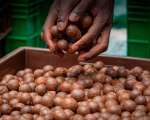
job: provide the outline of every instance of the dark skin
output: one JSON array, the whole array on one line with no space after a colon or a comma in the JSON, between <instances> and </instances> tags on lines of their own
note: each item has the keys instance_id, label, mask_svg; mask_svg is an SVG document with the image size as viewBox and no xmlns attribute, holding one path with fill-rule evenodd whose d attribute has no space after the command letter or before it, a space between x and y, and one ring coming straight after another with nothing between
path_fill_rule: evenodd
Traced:
<instances>
[{"instance_id":1,"label":"dark skin","mask_svg":"<svg viewBox=\"0 0 150 120\"><path fill-rule=\"evenodd\" d=\"M72 53L77 52L75 51L80 51L80 54L78 58L79 61L84 61L92 58L103 52L107 49L108 46L110 33L112 25L112 18L113 12L114 0L55 0L50 10L47 18L43 28L42 37L44 39L48 46L51 52L55 52L58 51L55 42L52 37L51 32L51 27L55 24L57 23L58 30L61 31L65 31L66 28L68 24L68 21L75 22L79 21L81 17L88 9L93 14L94 18L93 24L92 25L84 36L82 36L80 40L69 46L69 48L68 52ZM87 45L93 41L95 41L95 42L92 47L88 48L88 50L84 51L83 49L81 52L80 50L82 47L89 46Z\"/></svg>"}]
</instances>

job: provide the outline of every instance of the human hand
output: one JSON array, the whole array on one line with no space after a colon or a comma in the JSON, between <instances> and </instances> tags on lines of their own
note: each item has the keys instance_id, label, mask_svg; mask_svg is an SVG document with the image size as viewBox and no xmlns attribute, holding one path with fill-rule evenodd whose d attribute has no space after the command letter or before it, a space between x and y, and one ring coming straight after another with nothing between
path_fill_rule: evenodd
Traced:
<instances>
[{"instance_id":1,"label":"human hand","mask_svg":"<svg viewBox=\"0 0 150 120\"><path fill-rule=\"evenodd\" d=\"M81 53L78 59L80 60L78 61L84 61L96 56L100 53L104 52L107 48L108 47L109 39L112 23L113 8L114 4L114 0L96 0L96 2L91 10L94 17L93 25L89 28L88 32L79 40L71 46L69 50L71 54L72 53L79 50L83 47L85 47L89 44L90 44L95 41L96 41L96 44L91 47L87 52L83 51ZM73 22L78 21L78 20L80 17L80 15L77 15L75 12L72 14L76 14L76 15L70 15L69 20ZM74 16L75 16L75 18L71 17Z\"/></svg>"},{"instance_id":2,"label":"human hand","mask_svg":"<svg viewBox=\"0 0 150 120\"><path fill-rule=\"evenodd\" d=\"M49 11L49 12L44 25L43 27L43 31L41 33L41 37L47 44L50 50L50 52L54 52L56 49L56 45L54 41L53 40L52 41L53 37L51 33L51 29L52 27L55 23L58 17L59 4L59 0L55 0Z\"/></svg>"},{"instance_id":3,"label":"human hand","mask_svg":"<svg viewBox=\"0 0 150 120\"><path fill-rule=\"evenodd\" d=\"M51 52L55 52L57 51L57 47L55 41L53 40L52 31L52 25L53 27L56 23L57 24L57 28L59 32L65 31L66 28L68 24L69 19L75 22L76 21L80 20L79 19L89 7L93 1L91 0L59 0L55 0L50 10L47 18L43 28L43 32L41 33L42 39L44 39L48 46Z\"/></svg>"}]
</instances>

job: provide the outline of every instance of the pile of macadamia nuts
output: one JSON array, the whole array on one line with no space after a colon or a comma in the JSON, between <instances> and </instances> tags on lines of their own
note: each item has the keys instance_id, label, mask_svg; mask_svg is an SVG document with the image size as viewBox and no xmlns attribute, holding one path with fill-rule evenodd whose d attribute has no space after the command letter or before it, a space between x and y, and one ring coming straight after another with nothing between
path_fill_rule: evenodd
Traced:
<instances>
[{"instance_id":1,"label":"pile of macadamia nuts","mask_svg":"<svg viewBox=\"0 0 150 120\"><path fill-rule=\"evenodd\" d=\"M144 70L138 66L131 69L128 69L123 66L108 66L100 61L96 61L98 62L88 64L80 65L76 65L69 68L61 67L54 67L50 65L47 65L40 69L33 70L29 68L24 69L19 71L14 75L8 74L4 76L0 83L0 120L150 120L150 71Z\"/></svg>"},{"instance_id":2,"label":"pile of macadamia nuts","mask_svg":"<svg viewBox=\"0 0 150 120\"><path fill-rule=\"evenodd\" d=\"M79 22L75 23L68 23L68 25L65 30L66 31L59 31L57 25L55 25L51 28L51 32L53 39L53 40L56 44L56 46L59 50L64 51L68 51L68 49L69 45L75 43L77 41L86 33L93 23L93 17L91 15L87 14L83 16ZM85 49L87 48L82 48L82 50ZM90 45L92 44L91 42Z\"/></svg>"}]
</instances>

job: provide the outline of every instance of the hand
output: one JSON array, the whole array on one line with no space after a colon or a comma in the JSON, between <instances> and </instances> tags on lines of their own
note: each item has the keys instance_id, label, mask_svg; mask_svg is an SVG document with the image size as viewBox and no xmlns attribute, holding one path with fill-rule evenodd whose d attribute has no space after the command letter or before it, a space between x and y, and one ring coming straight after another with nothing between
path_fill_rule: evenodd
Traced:
<instances>
[{"instance_id":1,"label":"hand","mask_svg":"<svg viewBox=\"0 0 150 120\"><path fill-rule=\"evenodd\" d=\"M55 23L58 17L59 4L59 0L55 0L49 11L49 13L46 19L45 23L43 27L43 31L41 32L41 36L42 38L47 44L50 50L50 52L54 52L56 49L56 45L54 41L52 41L53 37L52 39L51 28Z\"/></svg>"},{"instance_id":2,"label":"hand","mask_svg":"<svg viewBox=\"0 0 150 120\"><path fill-rule=\"evenodd\" d=\"M92 26L91 26L86 34L79 40L70 47L69 51L72 53L76 51L80 50L80 47L81 48L95 40L96 40L96 44L90 49L89 50L88 52L83 52L83 50L81 55L80 53L79 60L80 61L84 61L96 56L100 53L104 52L107 49L109 41L109 37L111 29L112 23L112 18L113 12L114 0L96 0L96 3L94 4L92 10L91 8L94 17L94 21ZM71 17L74 15L70 14L72 15L68 18L72 21L73 20L78 20L79 16L76 17L77 19ZM75 14L74 16L76 16Z\"/></svg>"},{"instance_id":3,"label":"hand","mask_svg":"<svg viewBox=\"0 0 150 120\"><path fill-rule=\"evenodd\" d=\"M48 46L51 52L55 52L57 51L57 47L55 43L55 41L53 41L53 37L51 33L51 27L57 23L57 27L59 31L64 31L68 23L69 19L74 22L79 20L80 16L88 9L91 4L93 0L55 0L50 10L49 9L49 13L43 28L43 32L41 33L42 39L44 39Z\"/></svg>"},{"instance_id":4,"label":"hand","mask_svg":"<svg viewBox=\"0 0 150 120\"><path fill-rule=\"evenodd\" d=\"M60 3L60 8L57 24L57 26L60 31L64 31L66 27L69 24L67 24L70 19L71 22L75 22L79 21L80 17L90 8L91 4L93 4L95 0L61 0L62 3Z\"/></svg>"}]
</instances>

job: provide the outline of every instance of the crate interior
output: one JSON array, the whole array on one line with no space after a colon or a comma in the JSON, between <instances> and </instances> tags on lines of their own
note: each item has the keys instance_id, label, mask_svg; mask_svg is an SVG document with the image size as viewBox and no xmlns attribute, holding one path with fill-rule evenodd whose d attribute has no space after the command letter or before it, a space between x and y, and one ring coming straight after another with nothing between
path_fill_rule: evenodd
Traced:
<instances>
[{"instance_id":1,"label":"crate interior","mask_svg":"<svg viewBox=\"0 0 150 120\"><path fill-rule=\"evenodd\" d=\"M62 57L55 55L50 54L48 50L47 49L31 48L22 48L13 52L0 60L0 78L4 75L9 73L14 74L19 70L26 68L33 68L31 69L41 68L45 65L50 64L56 67L61 66L65 67L69 67L76 64L79 64L77 60L77 56L75 55L69 55ZM131 68L135 66L140 66L144 68L145 69L150 70L150 60L145 59L127 58L119 57L103 56L99 56L92 60L88 61L87 62L87 63L92 62L99 60L103 61L106 65L117 65L124 66L128 68Z\"/></svg>"}]
</instances>

